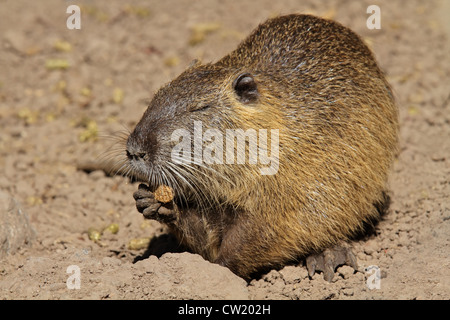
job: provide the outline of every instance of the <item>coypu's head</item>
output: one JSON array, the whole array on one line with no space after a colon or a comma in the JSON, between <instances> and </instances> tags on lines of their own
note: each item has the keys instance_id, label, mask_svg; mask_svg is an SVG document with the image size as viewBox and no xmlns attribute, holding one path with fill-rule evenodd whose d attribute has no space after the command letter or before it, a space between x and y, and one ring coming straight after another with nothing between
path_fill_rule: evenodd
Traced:
<instances>
[{"instance_id":1,"label":"coypu's head","mask_svg":"<svg viewBox=\"0 0 450 320\"><path fill-rule=\"evenodd\" d=\"M239 170L247 170L236 166L230 167L226 155L227 150L226 143L226 131L230 129L259 129L265 122L269 114L261 104L263 91L255 76L247 71L218 64L204 64L196 63L171 82L160 89L155 95L144 115L128 138L126 146L129 168L133 176L148 183L153 188L160 184L170 185L178 193L199 193L210 198L217 194L217 190L204 194L213 188L212 184L222 184L226 181L234 186L238 184Z\"/></svg>"}]
</instances>

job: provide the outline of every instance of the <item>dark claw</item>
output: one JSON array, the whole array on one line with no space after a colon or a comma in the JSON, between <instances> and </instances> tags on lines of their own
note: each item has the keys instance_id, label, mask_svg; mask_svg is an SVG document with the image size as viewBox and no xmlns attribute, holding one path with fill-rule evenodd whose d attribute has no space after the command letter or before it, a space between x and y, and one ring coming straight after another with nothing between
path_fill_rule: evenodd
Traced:
<instances>
[{"instance_id":1,"label":"dark claw","mask_svg":"<svg viewBox=\"0 0 450 320\"><path fill-rule=\"evenodd\" d=\"M341 246L337 246L333 248L324 250L321 254L312 254L306 258L306 263L308 271L309 276L312 277L316 271L322 271L324 274L324 279L329 282L331 282L334 276L335 271L337 267L345 264L351 266L355 270L357 270L357 265L356 258L350 248Z\"/></svg>"},{"instance_id":2,"label":"dark claw","mask_svg":"<svg viewBox=\"0 0 450 320\"><path fill-rule=\"evenodd\" d=\"M172 208L167 207L165 206L161 206L158 211L158 221L162 222L167 223L174 221L176 218L176 211Z\"/></svg>"},{"instance_id":3,"label":"dark claw","mask_svg":"<svg viewBox=\"0 0 450 320\"><path fill-rule=\"evenodd\" d=\"M161 203L154 203L140 211L146 219L153 219L157 220L158 210L161 206Z\"/></svg>"}]
</instances>

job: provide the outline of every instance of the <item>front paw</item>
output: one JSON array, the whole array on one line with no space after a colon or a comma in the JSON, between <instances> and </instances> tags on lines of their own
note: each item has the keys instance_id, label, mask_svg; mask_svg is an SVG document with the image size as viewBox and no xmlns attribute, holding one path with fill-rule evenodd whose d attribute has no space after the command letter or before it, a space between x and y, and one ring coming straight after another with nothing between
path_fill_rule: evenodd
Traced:
<instances>
[{"instance_id":1,"label":"front paw","mask_svg":"<svg viewBox=\"0 0 450 320\"><path fill-rule=\"evenodd\" d=\"M166 203L162 203L155 199L154 193L151 192L148 186L144 184L140 184L137 191L132 195L136 201L136 206L138 211L143 214L144 218L156 220L163 223L169 223L174 221L177 217L177 211L175 205L173 201Z\"/></svg>"}]
</instances>

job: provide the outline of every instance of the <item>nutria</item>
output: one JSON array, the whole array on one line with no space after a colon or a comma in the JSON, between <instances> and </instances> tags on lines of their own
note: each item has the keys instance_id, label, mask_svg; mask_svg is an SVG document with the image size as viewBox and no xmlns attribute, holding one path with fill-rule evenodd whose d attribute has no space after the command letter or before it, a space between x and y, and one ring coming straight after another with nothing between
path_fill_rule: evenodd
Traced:
<instances>
[{"instance_id":1,"label":"nutria","mask_svg":"<svg viewBox=\"0 0 450 320\"><path fill-rule=\"evenodd\" d=\"M388 174L396 151L398 131L397 110L391 89L370 50L354 32L338 23L309 15L288 15L271 19L260 25L232 52L215 63L193 63L182 74L159 90L126 142L127 168L131 175L145 182L134 195L138 209L145 217L166 223L181 242L193 252L201 254L204 258L225 266L241 277L248 279L264 270L281 267L287 263L325 251L325 264L331 248L349 239L380 214L377 208L384 199ZM225 137L227 129L241 129L246 132L275 132L266 143L258 144L257 152L266 151L276 161L273 172L262 172L270 165L261 161L249 161L251 154L250 137L244 145L246 162L197 161L198 145L204 152L218 136L206 138L194 131L200 124L202 130L214 129ZM152 192L160 184L173 188L175 197L170 204L162 204L155 200ZM184 147L192 147L182 160L181 153L173 153L180 140L172 138L177 129L194 137ZM228 150L224 147L213 149L220 160ZM347 256L350 263L354 264L353 257ZM275 141L277 149L270 149ZM313 259L313 265L322 259Z\"/></svg>"}]
</instances>

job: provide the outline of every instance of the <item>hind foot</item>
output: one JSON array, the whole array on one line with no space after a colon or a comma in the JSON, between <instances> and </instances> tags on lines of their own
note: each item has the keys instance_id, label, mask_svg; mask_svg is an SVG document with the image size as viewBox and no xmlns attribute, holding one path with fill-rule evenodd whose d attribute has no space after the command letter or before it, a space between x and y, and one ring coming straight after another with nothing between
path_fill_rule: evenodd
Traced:
<instances>
[{"instance_id":1,"label":"hind foot","mask_svg":"<svg viewBox=\"0 0 450 320\"><path fill-rule=\"evenodd\" d=\"M334 276L335 271L338 266L345 265L351 266L355 270L357 270L357 265L356 258L350 248L342 246L336 246L333 248L324 250L322 253L309 255L306 259L306 264L309 276L312 277L316 271L321 271L324 275L324 279L329 282L331 282Z\"/></svg>"},{"instance_id":2,"label":"hind foot","mask_svg":"<svg viewBox=\"0 0 450 320\"><path fill-rule=\"evenodd\" d=\"M178 211L175 204L172 201L168 203L162 203L156 200L153 193L150 190L148 186L144 184L140 184L137 191L132 195L136 201L136 206L138 211L143 214L144 218L156 220L163 223L169 223L174 222L177 218L177 213Z\"/></svg>"}]
</instances>

